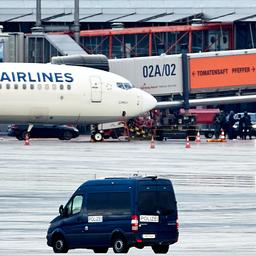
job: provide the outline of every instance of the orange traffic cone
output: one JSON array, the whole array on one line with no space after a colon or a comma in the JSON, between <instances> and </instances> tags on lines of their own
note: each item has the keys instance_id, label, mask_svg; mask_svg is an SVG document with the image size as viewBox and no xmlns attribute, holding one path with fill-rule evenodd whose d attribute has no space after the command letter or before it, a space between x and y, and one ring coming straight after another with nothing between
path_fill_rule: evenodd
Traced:
<instances>
[{"instance_id":1,"label":"orange traffic cone","mask_svg":"<svg viewBox=\"0 0 256 256\"><path fill-rule=\"evenodd\" d=\"M150 144L150 148L153 149L155 148L155 144L154 137L152 136Z\"/></svg>"},{"instance_id":2,"label":"orange traffic cone","mask_svg":"<svg viewBox=\"0 0 256 256\"><path fill-rule=\"evenodd\" d=\"M197 133L195 142L198 143L202 142L201 141L200 134L199 130Z\"/></svg>"},{"instance_id":3,"label":"orange traffic cone","mask_svg":"<svg viewBox=\"0 0 256 256\"><path fill-rule=\"evenodd\" d=\"M24 145L30 145L29 139L29 135L27 134L26 133L24 141Z\"/></svg>"},{"instance_id":4,"label":"orange traffic cone","mask_svg":"<svg viewBox=\"0 0 256 256\"><path fill-rule=\"evenodd\" d=\"M221 133L220 138L222 141L225 141L225 136L224 131L225 130L221 129Z\"/></svg>"},{"instance_id":5,"label":"orange traffic cone","mask_svg":"<svg viewBox=\"0 0 256 256\"><path fill-rule=\"evenodd\" d=\"M186 138L186 143L185 148L190 148L190 146L191 148L190 143L188 135Z\"/></svg>"}]
</instances>

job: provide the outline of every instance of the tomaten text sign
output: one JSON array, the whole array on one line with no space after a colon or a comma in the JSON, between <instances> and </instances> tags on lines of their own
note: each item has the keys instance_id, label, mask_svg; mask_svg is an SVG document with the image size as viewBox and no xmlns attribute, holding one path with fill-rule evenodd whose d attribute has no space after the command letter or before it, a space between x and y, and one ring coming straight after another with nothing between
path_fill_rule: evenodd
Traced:
<instances>
[{"instance_id":1,"label":"tomaten text sign","mask_svg":"<svg viewBox=\"0 0 256 256\"><path fill-rule=\"evenodd\" d=\"M219 89L227 87L241 87L256 86L256 54L245 54L243 55L224 56L220 56L197 58L189 58L189 64L190 86L191 91L195 90L208 89Z\"/></svg>"}]
</instances>

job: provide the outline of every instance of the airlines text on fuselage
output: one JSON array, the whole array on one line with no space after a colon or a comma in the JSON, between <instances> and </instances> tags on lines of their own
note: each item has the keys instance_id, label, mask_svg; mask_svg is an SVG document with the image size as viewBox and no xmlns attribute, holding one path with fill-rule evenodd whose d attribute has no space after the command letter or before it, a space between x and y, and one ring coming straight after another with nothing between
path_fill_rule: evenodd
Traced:
<instances>
[{"instance_id":1,"label":"airlines text on fuselage","mask_svg":"<svg viewBox=\"0 0 256 256\"><path fill-rule=\"evenodd\" d=\"M51 72L0 72L0 82L36 82L43 83L41 82L47 83L51 83L49 82L56 83L64 83L62 82L72 83L74 80L73 76L71 73Z\"/></svg>"}]
</instances>

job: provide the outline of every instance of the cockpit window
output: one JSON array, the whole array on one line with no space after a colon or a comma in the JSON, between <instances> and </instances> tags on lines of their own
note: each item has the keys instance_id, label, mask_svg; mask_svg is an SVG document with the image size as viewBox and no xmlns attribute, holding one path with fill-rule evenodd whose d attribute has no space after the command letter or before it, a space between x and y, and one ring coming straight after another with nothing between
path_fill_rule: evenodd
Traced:
<instances>
[{"instance_id":1,"label":"cockpit window","mask_svg":"<svg viewBox=\"0 0 256 256\"><path fill-rule=\"evenodd\" d=\"M117 87L122 88L120 89L128 90L134 87L129 83L124 83L118 82L117 85Z\"/></svg>"}]
</instances>

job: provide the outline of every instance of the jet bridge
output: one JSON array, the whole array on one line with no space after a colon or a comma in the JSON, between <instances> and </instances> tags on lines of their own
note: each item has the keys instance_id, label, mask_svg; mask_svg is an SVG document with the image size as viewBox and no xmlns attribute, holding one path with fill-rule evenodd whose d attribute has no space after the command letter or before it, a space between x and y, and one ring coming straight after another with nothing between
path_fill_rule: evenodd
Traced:
<instances>
[{"instance_id":1,"label":"jet bridge","mask_svg":"<svg viewBox=\"0 0 256 256\"><path fill-rule=\"evenodd\" d=\"M185 93L184 85L187 84L189 95L189 102L190 106L239 103L248 102L256 102L256 49L248 49L244 50L220 51L217 52L197 53L185 54L186 62L184 66L184 54L173 55L165 55L150 57L146 57L119 59L113 59L109 60L110 71L125 77L132 82L134 86L142 89L155 96L171 100L159 103L159 107L179 107L184 105L185 99L184 95Z\"/></svg>"},{"instance_id":2,"label":"jet bridge","mask_svg":"<svg viewBox=\"0 0 256 256\"><path fill-rule=\"evenodd\" d=\"M87 52L79 45L68 35L62 34L47 34L40 32L35 32L26 37L27 51L26 58L26 62L33 63L47 63L51 61L51 56L57 56L78 55L87 55Z\"/></svg>"}]
</instances>

